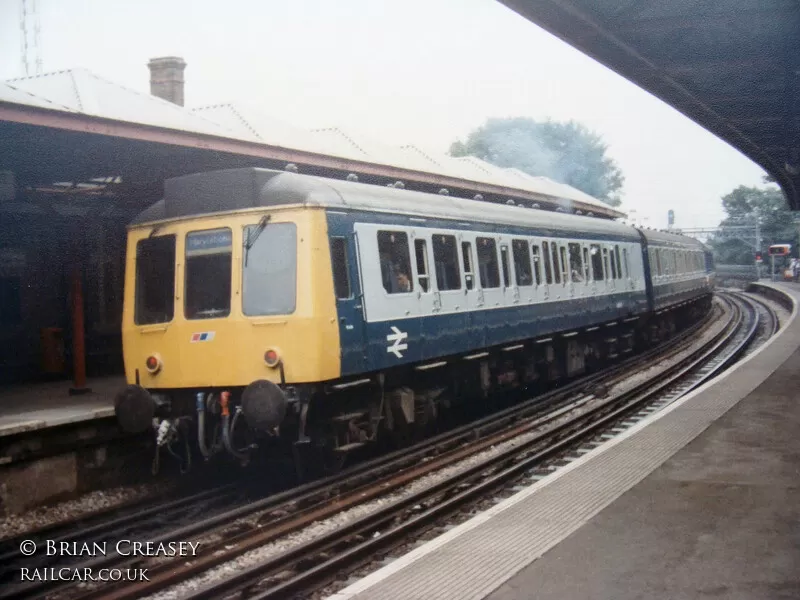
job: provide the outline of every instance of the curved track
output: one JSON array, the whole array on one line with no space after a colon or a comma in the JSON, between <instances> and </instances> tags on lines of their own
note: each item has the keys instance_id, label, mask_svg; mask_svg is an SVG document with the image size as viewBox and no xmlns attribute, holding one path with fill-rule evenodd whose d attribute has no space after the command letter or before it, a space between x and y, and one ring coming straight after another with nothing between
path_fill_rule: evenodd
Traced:
<instances>
[{"instance_id":1,"label":"curved track","mask_svg":"<svg viewBox=\"0 0 800 600\"><path fill-rule=\"evenodd\" d=\"M431 439L419 445L364 463L337 475L162 533L154 541L186 540L215 530L214 541L203 543L201 554L189 563L177 561L148 564L150 581L122 586L108 585L85 594L78 589L41 583L0 593L0 597L29 596L82 597L137 598L179 583L323 519L400 489L424 476L454 464L478 452L524 436L527 440L455 475L313 540L197 592L195 597L214 598L253 588L264 590L265 597L281 597L322 586L330 576L353 568L372 552L395 546L422 528L520 477L521 472L537 473L566 452L593 434L603 437L653 411L717 374L746 349L758 327L759 313L751 299L721 295L728 317L726 326L698 353L682 360L658 378L649 380L622 394L603 400L586 391L600 385L608 387L636 372L685 352L706 321L681 333L666 345L627 361L599 375L585 377L562 388ZM112 567L145 566L143 562L113 555L73 566ZM274 585L276 573L295 575L290 580ZM363 536L388 527L390 531L370 540ZM661 392L657 399L653 396L654 386ZM344 548L332 558L326 554ZM713 321L714 309L707 320Z\"/></svg>"},{"instance_id":2,"label":"curved track","mask_svg":"<svg viewBox=\"0 0 800 600\"><path fill-rule=\"evenodd\" d=\"M551 473L553 460L565 462L564 455L579 453L584 446L598 444L715 376L739 356L754 338L759 322L754 304L742 298L724 297L731 307L730 318L722 331L689 356L650 379L619 395L608 399L520 444L506 450L495 456L341 527L335 531L237 573L233 576L205 587L189 595L194 600L227 597L235 593L258 599L288 598L298 594L306 595L386 551L417 537L422 532L456 513L467 511L482 499L495 494L522 478L539 479L542 468Z\"/></svg>"}]
</instances>

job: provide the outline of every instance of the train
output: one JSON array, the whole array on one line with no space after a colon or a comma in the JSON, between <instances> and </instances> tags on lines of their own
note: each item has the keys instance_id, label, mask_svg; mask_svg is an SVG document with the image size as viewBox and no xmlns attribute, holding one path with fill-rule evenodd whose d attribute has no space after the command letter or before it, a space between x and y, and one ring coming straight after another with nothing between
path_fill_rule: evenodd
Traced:
<instances>
[{"instance_id":1,"label":"train","mask_svg":"<svg viewBox=\"0 0 800 600\"><path fill-rule=\"evenodd\" d=\"M311 445L344 456L385 436L426 428L456 403L484 401L500 390L552 386L670 336L683 322L699 318L710 309L714 285L714 259L706 247L690 237L630 226L613 220L364 183L254 167L198 173L165 181L163 198L137 216L128 228L122 331L126 385L115 397L115 414L122 429L133 434L153 430L159 448L183 438L205 457L224 452L246 463L258 449L283 442L295 448Z\"/></svg>"}]
</instances>

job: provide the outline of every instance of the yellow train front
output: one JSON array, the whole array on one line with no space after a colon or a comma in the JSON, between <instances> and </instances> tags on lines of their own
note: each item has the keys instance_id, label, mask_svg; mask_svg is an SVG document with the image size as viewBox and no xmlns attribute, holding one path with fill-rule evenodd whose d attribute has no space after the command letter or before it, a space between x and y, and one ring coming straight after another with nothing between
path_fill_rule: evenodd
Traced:
<instances>
[{"instance_id":1,"label":"yellow train front","mask_svg":"<svg viewBox=\"0 0 800 600\"><path fill-rule=\"evenodd\" d=\"M298 413L308 406L308 384L338 378L340 371L339 333L324 209L297 202L276 188L272 194L279 206L259 206L258 188L280 173L249 169L182 177L165 183L165 199L141 214L129 228L123 319L123 348L128 386L116 397L116 413L122 428L132 433L155 427L159 446L172 446L180 437L197 438L201 452L208 456L224 449L244 459L251 444L250 436L233 436L236 431L276 436L286 420L298 422L307 415L287 414L289 407Z\"/></svg>"}]
</instances>

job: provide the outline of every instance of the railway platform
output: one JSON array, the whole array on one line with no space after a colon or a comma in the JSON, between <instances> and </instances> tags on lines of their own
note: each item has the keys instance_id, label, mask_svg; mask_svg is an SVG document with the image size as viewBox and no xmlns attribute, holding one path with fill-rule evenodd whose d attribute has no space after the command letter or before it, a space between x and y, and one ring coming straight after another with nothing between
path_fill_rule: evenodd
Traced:
<instances>
[{"instance_id":1,"label":"railway platform","mask_svg":"<svg viewBox=\"0 0 800 600\"><path fill-rule=\"evenodd\" d=\"M150 437L126 435L118 426L114 414L114 395L125 383L123 377L91 378L87 383L91 391L81 395L69 395L71 381L63 381L13 386L0 390L0 514L16 514L41 505L65 499L91 490L136 482L147 477L150 472L140 474L141 454Z\"/></svg>"},{"instance_id":2,"label":"railway platform","mask_svg":"<svg viewBox=\"0 0 800 600\"><path fill-rule=\"evenodd\" d=\"M331 596L331 600L402 599L577 600L657 598L661 599L706 598L764 599L800 597L800 416L800 319L796 318L800 301L800 285L788 283L761 283L767 287L787 292L795 301L793 314L777 336L728 372L552 474Z\"/></svg>"},{"instance_id":3,"label":"railway platform","mask_svg":"<svg viewBox=\"0 0 800 600\"><path fill-rule=\"evenodd\" d=\"M6 436L90 420L114 417L114 396L125 384L124 377L115 377L97 378L89 380L88 385L90 392L83 395L69 395L70 381L60 381L28 385L17 385L0 390L0 437Z\"/></svg>"}]
</instances>

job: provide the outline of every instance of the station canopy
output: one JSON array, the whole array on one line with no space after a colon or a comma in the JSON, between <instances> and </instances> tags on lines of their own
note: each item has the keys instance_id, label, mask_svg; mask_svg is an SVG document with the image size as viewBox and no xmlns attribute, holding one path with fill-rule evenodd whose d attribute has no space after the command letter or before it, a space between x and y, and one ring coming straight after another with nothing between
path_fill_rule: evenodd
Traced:
<instances>
[{"instance_id":1,"label":"station canopy","mask_svg":"<svg viewBox=\"0 0 800 600\"><path fill-rule=\"evenodd\" d=\"M800 209L800 98L800 3L795 0L730 0L722 2L697 0L501 0L504 4L663 100L730 144L765 169L782 188L792 209Z\"/></svg>"},{"instance_id":2,"label":"station canopy","mask_svg":"<svg viewBox=\"0 0 800 600\"><path fill-rule=\"evenodd\" d=\"M570 186L544 177L534 177L516 169L503 169L473 157L458 158L427 152L414 145L392 146L332 127L312 130L298 129L258 110L238 104L223 104L190 109L114 83L81 68L0 82L0 170L13 172L17 186L91 192L94 185L106 194L151 186L149 196L169 177L210 170L248 166L283 168L293 163L301 173L342 178L353 172L361 182L386 185L401 181L406 188L437 193L444 189L451 195L471 198L479 194L484 200L613 218L625 215L601 201Z\"/></svg>"}]
</instances>

